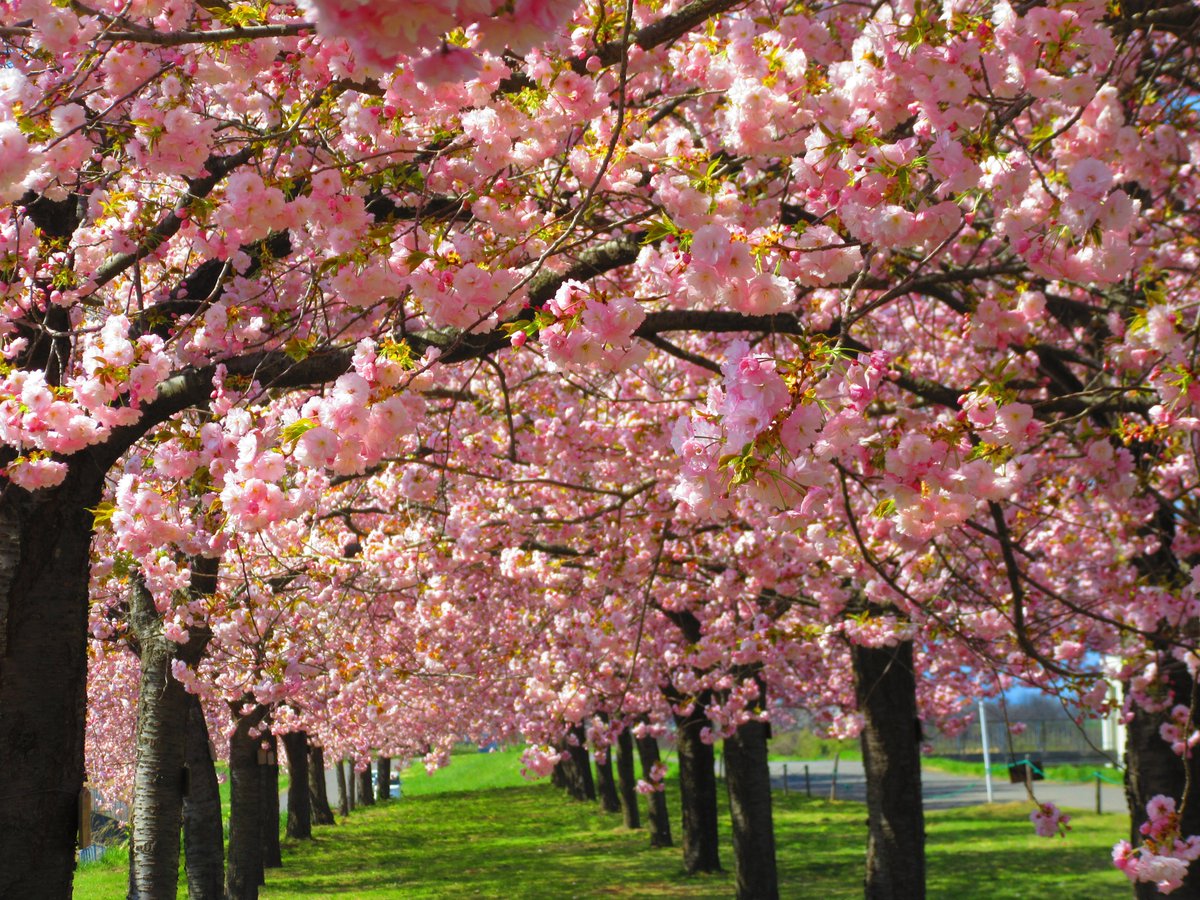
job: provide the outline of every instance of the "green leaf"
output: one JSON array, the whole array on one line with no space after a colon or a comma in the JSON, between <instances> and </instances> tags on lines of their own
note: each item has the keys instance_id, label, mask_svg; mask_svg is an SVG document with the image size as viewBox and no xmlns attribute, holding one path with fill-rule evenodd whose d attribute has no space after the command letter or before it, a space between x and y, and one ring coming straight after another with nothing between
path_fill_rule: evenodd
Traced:
<instances>
[{"instance_id":1,"label":"green leaf","mask_svg":"<svg viewBox=\"0 0 1200 900\"><path fill-rule=\"evenodd\" d=\"M93 515L93 528L98 529L102 526L110 523L114 513L117 508L114 504L108 501L103 501L93 508L87 508Z\"/></svg>"},{"instance_id":2,"label":"green leaf","mask_svg":"<svg viewBox=\"0 0 1200 900\"><path fill-rule=\"evenodd\" d=\"M404 340L397 340L390 338L385 338L378 346L378 352L380 356L398 364L403 368L408 369L413 368L414 364L412 347Z\"/></svg>"},{"instance_id":3,"label":"green leaf","mask_svg":"<svg viewBox=\"0 0 1200 900\"><path fill-rule=\"evenodd\" d=\"M671 235L679 237L681 233L679 227L665 213L661 218L651 221L648 226L642 244L649 244L656 243Z\"/></svg>"},{"instance_id":4,"label":"green leaf","mask_svg":"<svg viewBox=\"0 0 1200 900\"><path fill-rule=\"evenodd\" d=\"M113 556L112 573L116 578L124 578L131 574L136 568L136 563L133 557L126 551L119 551Z\"/></svg>"},{"instance_id":5,"label":"green leaf","mask_svg":"<svg viewBox=\"0 0 1200 900\"><path fill-rule=\"evenodd\" d=\"M508 337L518 332L524 332L528 333L533 325L533 321L526 319L519 319L511 322L501 323L501 329Z\"/></svg>"},{"instance_id":6,"label":"green leaf","mask_svg":"<svg viewBox=\"0 0 1200 900\"><path fill-rule=\"evenodd\" d=\"M317 342L315 337L311 336L307 338L302 338L296 337L289 340L284 347L284 351L292 360L299 362L310 356Z\"/></svg>"},{"instance_id":7,"label":"green leaf","mask_svg":"<svg viewBox=\"0 0 1200 900\"><path fill-rule=\"evenodd\" d=\"M876 518L883 518L889 516L895 511L896 505L894 499L889 498L882 500L877 504L872 512L872 516Z\"/></svg>"},{"instance_id":8,"label":"green leaf","mask_svg":"<svg viewBox=\"0 0 1200 900\"><path fill-rule=\"evenodd\" d=\"M305 417L283 427L281 431L281 437L284 444L293 444L304 434L317 426L316 422L310 418Z\"/></svg>"},{"instance_id":9,"label":"green leaf","mask_svg":"<svg viewBox=\"0 0 1200 900\"><path fill-rule=\"evenodd\" d=\"M418 250L414 250L405 257L405 265L410 271L415 270L421 263L433 257L429 254Z\"/></svg>"}]
</instances>

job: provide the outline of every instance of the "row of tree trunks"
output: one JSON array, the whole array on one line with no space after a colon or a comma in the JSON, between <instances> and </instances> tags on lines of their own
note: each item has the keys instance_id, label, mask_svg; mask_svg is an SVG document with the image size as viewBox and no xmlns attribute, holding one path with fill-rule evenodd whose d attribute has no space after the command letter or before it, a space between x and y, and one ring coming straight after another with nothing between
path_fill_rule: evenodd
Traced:
<instances>
[{"instance_id":1,"label":"row of tree trunks","mask_svg":"<svg viewBox=\"0 0 1200 900\"><path fill-rule=\"evenodd\" d=\"M346 766L344 761L338 760L335 765L335 771L338 805L338 812L343 818L348 816L351 810L350 801L350 795L348 789L346 775Z\"/></svg>"},{"instance_id":2,"label":"row of tree trunks","mask_svg":"<svg viewBox=\"0 0 1200 900\"><path fill-rule=\"evenodd\" d=\"M610 749L603 757L603 762L598 755L595 760L596 774L596 786L601 809L607 813L616 813L621 811L621 804L615 781Z\"/></svg>"},{"instance_id":3,"label":"row of tree trunks","mask_svg":"<svg viewBox=\"0 0 1200 900\"><path fill-rule=\"evenodd\" d=\"M309 751L307 735L303 730L283 734L282 738L288 761L289 775L286 833L289 838L303 840L312 839L312 819L309 790Z\"/></svg>"},{"instance_id":4,"label":"row of tree trunks","mask_svg":"<svg viewBox=\"0 0 1200 900\"><path fill-rule=\"evenodd\" d=\"M656 790L647 795L649 829L651 847L672 847L673 843L669 816L664 791ZM654 771L661 761L659 748L657 740L649 735L635 740L644 778L649 784L654 784Z\"/></svg>"},{"instance_id":5,"label":"row of tree trunks","mask_svg":"<svg viewBox=\"0 0 1200 900\"><path fill-rule=\"evenodd\" d=\"M865 900L922 900L925 896L925 834L920 769L920 731L917 706L912 641L906 641L890 647L851 646L857 705L863 724L860 738L867 789L868 839L865 883Z\"/></svg>"},{"instance_id":6,"label":"row of tree trunks","mask_svg":"<svg viewBox=\"0 0 1200 900\"><path fill-rule=\"evenodd\" d=\"M309 774L309 790L313 821L314 825L335 825L335 818L329 803L326 781L325 766L322 746L317 745L310 745Z\"/></svg>"},{"instance_id":7,"label":"row of tree trunks","mask_svg":"<svg viewBox=\"0 0 1200 900\"><path fill-rule=\"evenodd\" d=\"M139 574L130 584L129 617L133 642L139 654L141 672L138 707L134 799L132 811L129 898L174 896L178 883L181 825L193 775L197 775L197 790L204 792L207 778L215 779L203 715L198 702L175 678L171 667L177 659L192 667L202 658L210 637L207 631L193 631L182 645L165 638L162 617L153 598ZM194 598L215 592L219 561L214 558L192 558L189 562L191 577L188 590ZM218 806L216 853L219 860L222 847ZM196 847L202 869L212 851ZM214 874L210 871L199 879L210 883ZM211 835L211 823L201 832Z\"/></svg>"},{"instance_id":8,"label":"row of tree trunks","mask_svg":"<svg viewBox=\"0 0 1200 900\"><path fill-rule=\"evenodd\" d=\"M690 707L685 715L676 714L676 734L681 802L684 867L689 874L721 871L718 836L717 791L713 745L702 740L702 731L711 725L705 711L711 695L706 691Z\"/></svg>"},{"instance_id":9,"label":"row of tree trunks","mask_svg":"<svg viewBox=\"0 0 1200 900\"><path fill-rule=\"evenodd\" d=\"M199 701L162 674L171 657L155 633L153 600L142 590L136 593L132 611L143 655L143 695L149 699L139 710L139 760L130 897L155 897L173 889L178 865L178 828L171 848L168 822L177 801L185 827L189 896L197 898L221 897L220 837L219 801L205 723ZM862 748L867 780L869 832L865 895L868 900L924 897L924 828L920 778L919 737L911 642L891 647L851 647L857 698L863 719ZM768 725L750 721L724 742L732 827L738 900L778 898L767 747ZM698 703L689 715L678 718L681 786L683 790L685 866L692 872L720 870L715 832L716 806L715 776L710 787L703 773L713 771L712 748L698 738L708 721ZM1129 731L1127 783L1135 839L1149 798L1157 794L1181 796L1187 781L1183 763L1158 735L1162 717L1136 711ZM306 837L299 827L324 781L320 748L308 748L304 733L284 735L292 775L288 823L288 836ZM272 805L278 817L276 778L271 765L259 766L257 742L251 740L253 774L263 774L260 809L264 859L271 859ZM231 815L230 897L257 896L263 861L239 866L236 814ZM617 766L628 827L639 827L632 771L632 737L627 730L619 736ZM649 795L652 846L670 846L672 837L661 792ZM1189 704L1193 686L1184 666L1164 667L1176 703ZM237 795L245 742L238 737L249 717L241 721L231 741L231 770ZM648 737L637 742L646 777L658 760L657 742ZM609 766L598 764L601 797L617 795ZM1185 834L1200 831L1200 811L1190 802L1184 810L1198 821L1184 823ZM340 806L350 811L342 763L338 764ZM380 799L386 798L390 766L380 759ZM579 780L580 756L573 752L567 762L569 777ZM1188 882L1180 896L1200 896L1200 888ZM1139 897L1157 896L1153 885L1134 889ZM244 893L247 879L253 881L253 893ZM171 761L177 754L184 762L176 769ZM162 871L173 854L172 873ZM173 726L180 709L184 721ZM310 752L318 763L309 767Z\"/></svg>"},{"instance_id":10,"label":"row of tree trunks","mask_svg":"<svg viewBox=\"0 0 1200 900\"><path fill-rule=\"evenodd\" d=\"M377 760L376 768L377 782L377 798L381 801L386 801L391 799L390 783L391 773L391 757L381 756Z\"/></svg>"},{"instance_id":11,"label":"row of tree trunks","mask_svg":"<svg viewBox=\"0 0 1200 900\"><path fill-rule=\"evenodd\" d=\"M252 734L267 713L263 707L255 707L249 713L239 716L235 708L235 725L229 743L230 802L228 856L226 871L226 892L229 900L257 900L259 887L263 877L263 776L259 762L259 739Z\"/></svg>"},{"instance_id":12,"label":"row of tree trunks","mask_svg":"<svg viewBox=\"0 0 1200 900\"><path fill-rule=\"evenodd\" d=\"M641 825L634 767L634 759L633 738L630 730L627 726L620 733L616 750L617 754L617 778L624 824L627 829L639 829Z\"/></svg>"},{"instance_id":13,"label":"row of tree trunks","mask_svg":"<svg viewBox=\"0 0 1200 900\"><path fill-rule=\"evenodd\" d=\"M210 850L220 846L220 820L213 816L216 782L200 703L169 678L170 648L161 638L161 622L145 589L136 589L132 612L143 655L143 702L139 718L139 762L130 897L155 897L174 889L178 863L178 830L162 824L176 818L171 806L188 806L188 872L190 894L198 898L220 896L221 858ZM864 721L862 743L867 778L869 831L865 897L883 900L924 897L924 829L920 782L919 737L911 642L891 647L852 647L858 705ZM726 741L726 770L733 827L737 893L740 900L778 897L765 723L748 722ZM719 870L720 864L715 834L715 777L711 789L702 774L712 771L712 749L697 738L709 721L698 704L688 716L678 718L686 868L692 872ZM1182 795L1186 781L1183 763L1159 737L1160 717L1138 712L1130 726L1127 782L1135 838L1149 798L1157 794ZM310 802L324 786L323 765L309 767L306 735L298 733L284 736L292 772L287 833L294 837L312 836L302 828ZM632 738L623 731L616 751L628 826L639 827L632 775ZM670 828L659 792L650 796L651 839L654 846L670 846ZM262 793L264 857L271 860L271 799L277 800L269 764ZM620 807L610 765L597 764L601 797L608 812ZM1182 665L1166 671L1177 703L1190 703L1191 681ZM638 743L647 776L657 759L657 743L648 738ZM583 782L581 755L572 751L567 763L568 781ZM386 799L391 760L379 760L379 796ZM1188 834L1200 830L1200 814L1190 802L1184 809L1199 819L1184 826ZM344 775L339 764L342 804L348 807ZM233 842L231 837L231 885L236 879ZM1183 896L1200 895L1196 886L1185 884ZM1152 886L1138 896L1155 896ZM175 768L175 755L187 761Z\"/></svg>"},{"instance_id":14,"label":"row of tree trunks","mask_svg":"<svg viewBox=\"0 0 1200 900\"><path fill-rule=\"evenodd\" d=\"M359 780L359 804L363 806L374 806L374 787L371 783L371 765L369 762L366 768L359 772L354 774L355 778Z\"/></svg>"},{"instance_id":15,"label":"row of tree trunks","mask_svg":"<svg viewBox=\"0 0 1200 900\"><path fill-rule=\"evenodd\" d=\"M164 636L162 619L153 597L140 576L135 576L130 589L129 620L139 651L141 668L136 735L136 754L131 829L129 900L149 900L176 895L178 884L183 797L185 790L185 756L187 705L185 688L172 676L171 667L177 645Z\"/></svg>"},{"instance_id":16,"label":"row of tree trunks","mask_svg":"<svg viewBox=\"0 0 1200 900\"><path fill-rule=\"evenodd\" d=\"M263 811L261 823L262 869L282 867L280 837L279 774L280 774L278 741L274 735L269 733L263 736L268 749L259 753L261 788L260 800ZM264 883L264 875L260 872L260 884Z\"/></svg>"},{"instance_id":17,"label":"row of tree trunks","mask_svg":"<svg viewBox=\"0 0 1200 900\"><path fill-rule=\"evenodd\" d=\"M867 884L867 897L918 897L923 895L923 861L920 854L897 861L896 838L909 839L909 853L923 835L917 745L915 690L911 666L912 645L893 648L855 648L855 667L864 721L864 761L869 773L871 827ZM767 725L751 721L726 740L726 771L733 824L737 893L740 900L777 897L769 772L767 764ZM699 739L700 730L710 724L698 703L687 716L679 717L680 778L683 791L685 866L692 872L719 870L720 863L715 832L716 794L712 747ZM650 795L651 840L655 846L670 846L670 830L661 793ZM647 777L657 761L657 743L648 737L638 743ZM915 837L896 825L898 811L922 824ZM299 760L303 734L284 736L290 759ZM915 790L916 799L899 811L891 799L899 792ZM307 767L292 766L293 785L304 785L308 800ZM917 871L916 880L897 877L898 861L910 872ZM567 764L573 778L579 773L578 755L571 754ZM911 766L901 765L907 751L912 753ZM304 808L306 802L297 797L296 808ZM632 776L622 781L631 786Z\"/></svg>"},{"instance_id":18,"label":"row of tree trunks","mask_svg":"<svg viewBox=\"0 0 1200 900\"><path fill-rule=\"evenodd\" d=\"M369 765L361 771L355 774L358 781L358 799L360 804L364 806L370 806L375 804L371 779L371 772Z\"/></svg>"},{"instance_id":19,"label":"row of tree trunks","mask_svg":"<svg viewBox=\"0 0 1200 900\"><path fill-rule=\"evenodd\" d=\"M738 900L778 900L779 892L776 858L768 751L769 726L764 722L750 721L739 726L735 733L724 741L725 757L725 773L732 824L736 893Z\"/></svg>"},{"instance_id":20,"label":"row of tree trunks","mask_svg":"<svg viewBox=\"0 0 1200 900\"><path fill-rule=\"evenodd\" d=\"M713 745L703 740L703 734L712 727L706 711L713 698L711 691L706 690L697 696L685 696L672 683L663 687L664 695L675 711L676 737L681 805L682 845L685 870L690 874L721 871L718 836L717 793ZM702 638L702 627L698 618L689 611L663 611L690 644L698 644Z\"/></svg>"},{"instance_id":21,"label":"row of tree trunks","mask_svg":"<svg viewBox=\"0 0 1200 900\"><path fill-rule=\"evenodd\" d=\"M189 900L224 900L224 862L223 827L218 783L207 725L199 697L188 693L187 703L185 764L188 772L187 787L183 802L183 837Z\"/></svg>"},{"instance_id":22,"label":"row of tree trunks","mask_svg":"<svg viewBox=\"0 0 1200 900\"><path fill-rule=\"evenodd\" d=\"M583 725L575 725L570 732L570 737L566 743L567 758L560 763L562 776L565 782L564 787L573 799L583 802L594 802L597 798L596 789L589 755L585 745L586 735Z\"/></svg>"}]
</instances>

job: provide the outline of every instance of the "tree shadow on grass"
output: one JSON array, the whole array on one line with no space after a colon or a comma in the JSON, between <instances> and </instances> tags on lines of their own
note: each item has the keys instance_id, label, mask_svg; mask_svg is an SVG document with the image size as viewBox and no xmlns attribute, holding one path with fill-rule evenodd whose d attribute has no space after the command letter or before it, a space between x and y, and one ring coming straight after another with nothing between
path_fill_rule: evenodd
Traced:
<instances>
[{"instance_id":1,"label":"tree shadow on grass","mask_svg":"<svg viewBox=\"0 0 1200 900\"><path fill-rule=\"evenodd\" d=\"M559 900L572 897L667 898L729 898L734 893L731 873L689 877L683 872L680 848L651 850L646 833L625 831L618 816L601 814L594 805L574 803L546 786L403 799L386 807L356 812L351 827L320 828L315 844L289 846L283 871L269 873L264 898L295 900L334 896L420 900L467 897L512 900ZM1129 896L1125 879L1111 868L1108 849L1128 826L1119 816L1077 816L1067 840L1036 838L1028 820L1029 804L1008 804L935 813L928 817L930 900L1022 900L1052 896L1099 898ZM782 896L790 898L861 898L865 858L866 810L861 804L792 797L776 797L776 829ZM722 862L732 871L728 820L722 816ZM667 790L673 823L679 823L678 801L672 786Z\"/></svg>"},{"instance_id":2,"label":"tree shadow on grass","mask_svg":"<svg viewBox=\"0 0 1200 900\"><path fill-rule=\"evenodd\" d=\"M645 831L631 832L621 828L619 816L598 814L593 806L571 802L551 791L518 788L510 792L456 793L453 798L415 798L403 807L356 814L356 829L319 828L317 843L292 846L283 872L270 874L265 897L354 896L436 897L557 898L580 896L725 898L731 894L730 874L688 878L683 871L679 849L652 850Z\"/></svg>"}]
</instances>

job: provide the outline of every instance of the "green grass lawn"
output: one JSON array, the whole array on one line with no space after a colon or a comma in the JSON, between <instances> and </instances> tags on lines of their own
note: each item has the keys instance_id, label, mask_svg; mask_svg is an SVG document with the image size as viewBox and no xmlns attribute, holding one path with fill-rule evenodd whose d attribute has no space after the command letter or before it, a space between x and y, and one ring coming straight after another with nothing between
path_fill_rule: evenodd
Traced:
<instances>
[{"instance_id":1,"label":"green grass lawn","mask_svg":"<svg viewBox=\"0 0 1200 900\"><path fill-rule=\"evenodd\" d=\"M525 786L530 783L521 775L520 749L509 749L486 753L455 753L450 765L428 775L421 763L413 764L402 772L402 791L405 798L464 791L476 791L500 788Z\"/></svg>"},{"instance_id":2,"label":"green grass lawn","mask_svg":"<svg viewBox=\"0 0 1200 900\"><path fill-rule=\"evenodd\" d=\"M285 868L268 872L264 900L303 898L531 898L728 898L733 890L731 874L689 878L683 874L679 849L650 850L645 832L624 831L619 816L600 813L594 805L574 803L546 783L522 784L514 752L454 756L453 765L431 776L410 769L404 776L404 799L356 811L340 825L316 829L314 842L284 842ZM1076 813L1068 839L1038 839L1028 820L1028 803L932 812L927 819L930 898L1005 900L1058 896L1100 898L1129 896L1128 882L1110 866L1110 847L1127 830L1126 816ZM861 804L807 799L800 794L776 795L776 830L783 897L859 898L865 849L865 809ZM124 856L83 867L76 879L76 898L116 898L124 895ZM677 842L679 822L676 785L669 782L668 795ZM732 869L727 814L722 822L723 863ZM473 778L488 783L490 790L469 790ZM524 786L494 786L508 779Z\"/></svg>"},{"instance_id":3,"label":"green grass lawn","mask_svg":"<svg viewBox=\"0 0 1200 900\"><path fill-rule=\"evenodd\" d=\"M806 761L832 759L836 756L849 760L861 760L861 751L858 739L836 740L819 736L811 732L801 730L781 733L771 737L769 759L779 761Z\"/></svg>"},{"instance_id":4,"label":"green grass lawn","mask_svg":"<svg viewBox=\"0 0 1200 900\"><path fill-rule=\"evenodd\" d=\"M262 896L271 900L341 896L357 898L591 898L726 898L733 892L730 874L690 878L683 874L678 850L650 850L644 834L625 832L618 816L599 813L592 805L573 803L548 785L416 797L356 813L347 824L319 830L315 843L285 848L285 870L271 872ZM1078 815L1070 838L1051 841L1034 836L1025 804L934 813L928 821L930 897L1033 898L1058 895L1095 898L1128 896L1128 883L1109 863L1109 849L1126 828L1121 816ZM784 897L861 898L865 811L861 805L790 797L777 796L777 836ZM727 823L723 833L725 866L731 867Z\"/></svg>"},{"instance_id":5,"label":"green grass lawn","mask_svg":"<svg viewBox=\"0 0 1200 900\"><path fill-rule=\"evenodd\" d=\"M1093 782L1098 772L1102 776L1102 780L1118 785L1123 783L1123 772L1112 767L1093 765L1051 765L1044 768L1045 779L1053 781L1070 782ZM922 758L922 766L952 774L969 775L982 778L986 772L982 762L970 762L934 757ZM991 764L993 777L1007 781L1009 777L1007 762Z\"/></svg>"}]
</instances>

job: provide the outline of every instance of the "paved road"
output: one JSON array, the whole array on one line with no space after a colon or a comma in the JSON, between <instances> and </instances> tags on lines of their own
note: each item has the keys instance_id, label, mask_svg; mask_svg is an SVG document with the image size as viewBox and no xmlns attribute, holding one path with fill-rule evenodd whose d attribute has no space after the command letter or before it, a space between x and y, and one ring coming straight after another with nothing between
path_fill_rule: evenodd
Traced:
<instances>
[{"instance_id":1,"label":"paved road","mask_svg":"<svg viewBox=\"0 0 1200 900\"><path fill-rule=\"evenodd\" d=\"M976 805L987 802L985 781L982 777L954 775L925 768L922 773L922 785L926 810ZM787 786L790 791L805 792L805 767L808 766L812 795L829 798L832 784L833 760L818 760L805 762L771 763L773 787L784 790L784 766L787 765ZM1040 802L1052 801L1061 807L1095 810L1096 792L1094 783L1081 784L1043 781L1034 783L1035 793ZM838 766L837 798L866 802L865 778L861 761L842 760ZM1027 801L1024 785L1014 785L993 777L993 795L995 802ZM1124 811L1126 807L1123 787L1104 783L1101 789L1101 809L1107 812Z\"/></svg>"},{"instance_id":2,"label":"paved road","mask_svg":"<svg viewBox=\"0 0 1200 900\"><path fill-rule=\"evenodd\" d=\"M960 807L987 803L984 778L950 774L926 768L922 772L922 785L926 810ZM805 766L808 766L812 796L829 798L833 780L833 761L827 759L803 762L771 762L772 783L775 790L784 790L784 767L787 766L787 786L790 791L805 792ZM1042 781L1034 783L1035 794L1041 802L1052 801L1061 807L1088 810L1095 810L1096 795L1094 782L1084 784ZM837 799L866 802L865 777L861 761L841 760L838 767ZM998 803L1027 801L1025 787L993 777L993 799ZM1122 786L1104 783L1101 789L1101 809L1107 813L1126 810L1124 791ZM336 808L337 798L336 778L333 768L327 768L325 772L329 801ZM281 791L280 802L281 813L286 813L287 805L286 791Z\"/></svg>"}]
</instances>

